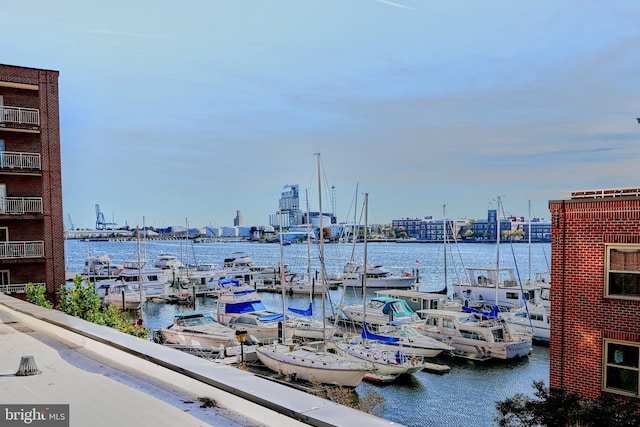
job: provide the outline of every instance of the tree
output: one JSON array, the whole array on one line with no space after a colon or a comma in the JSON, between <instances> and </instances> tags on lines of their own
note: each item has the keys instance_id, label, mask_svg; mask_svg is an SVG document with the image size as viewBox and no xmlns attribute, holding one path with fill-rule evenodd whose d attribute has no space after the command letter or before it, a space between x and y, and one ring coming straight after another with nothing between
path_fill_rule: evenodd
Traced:
<instances>
[{"instance_id":1,"label":"tree","mask_svg":"<svg viewBox=\"0 0 640 427\"><path fill-rule=\"evenodd\" d=\"M534 396L538 399L533 399L520 393L503 401L496 402L496 408L499 414L494 418L500 427L563 427L568 426L597 427L605 425L609 427L630 427L640 425L640 408L636 399L625 400L616 398L611 395L603 395L595 399L584 398L575 393L568 393L562 389L547 389L542 381L534 381L533 386L536 390Z\"/></svg>"}]
</instances>

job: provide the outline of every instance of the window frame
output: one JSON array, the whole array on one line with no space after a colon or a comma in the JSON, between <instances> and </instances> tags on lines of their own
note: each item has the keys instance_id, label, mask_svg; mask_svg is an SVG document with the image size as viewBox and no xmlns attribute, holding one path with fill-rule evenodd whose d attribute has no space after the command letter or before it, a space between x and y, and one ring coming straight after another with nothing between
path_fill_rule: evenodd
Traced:
<instances>
[{"instance_id":1,"label":"window frame","mask_svg":"<svg viewBox=\"0 0 640 427\"><path fill-rule=\"evenodd\" d=\"M602 358L602 365L601 369L602 373L602 389L603 391L615 394L632 397L640 397L640 343L611 339L603 339ZM608 384L608 369L611 368L635 372L637 377L636 382L636 389L635 393L627 390L613 387ZM621 364L608 363L609 348L610 344L621 346L635 347L637 351L637 356L636 367Z\"/></svg>"},{"instance_id":2,"label":"window frame","mask_svg":"<svg viewBox=\"0 0 640 427\"><path fill-rule=\"evenodd\" d=\"M604 297L608 298L630 300L640 300L640 291L636 294L632 294L610 293L610 273L614 274L618 272L622 274L637 274L640 278L640 267L637 273L633 271L623 270L612 270L610 267L612 250L637 250L640 257L640 244L605 244L604 269Z\"/></svg>"}]
</instances>

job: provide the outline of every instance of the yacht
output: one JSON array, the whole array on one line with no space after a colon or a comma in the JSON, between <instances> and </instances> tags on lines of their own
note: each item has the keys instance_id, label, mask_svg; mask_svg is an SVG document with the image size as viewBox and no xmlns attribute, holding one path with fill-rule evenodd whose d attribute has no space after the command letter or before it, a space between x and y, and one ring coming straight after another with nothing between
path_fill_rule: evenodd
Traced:
<instances>
[{"instance_id":1,"label":"yacht","mask_svg":"<svg viewBox=\"0 0 640 427\"><path fill-rule=\"evenodd\" d=\"M416 329L423 334L429 337L434 338L455 348L450 354L457 356L480 360L496 359L505 360L526 356L532 351L532 339L530 334L523 334L511 329L508 323L502 318L488 318L478 313L457 312L448 310L430 309L418 311L424 320Z\"/></svg>"},{"instance_id":2,"label":"yacht","mask_svg":"<svg viewBox=\"0 0 640 427\"><path fill-rule=\"evenodd\" d=\"M123 263L123 268L115 279L102 280L97 282L96 287L100 297L104 296L104 291L106 287L115 284L130 284L134 291L137 291L141 280L144 294L147 296L160 295L164 295L167 291L168 284L159 268L149 267L146 265L146 261L129 261L125 260Z\"/></svg>"},{"instance_id":3,"label":"yacht","mask_svg":"<svg viewBox=\"0 0 640 427\"><path fill-rule=\"evenodd\" d=\"M342 286L362 287L363 279L363 275L366 275L366 288L385 288L406 289L414 287L415 282L415 277L410 273L405 273L401 275L394 274L388 269L380 265L373 266L367 264L366 270L362 263L349 262L344 266L342 277Z\"/></svg>"}]
</instances>

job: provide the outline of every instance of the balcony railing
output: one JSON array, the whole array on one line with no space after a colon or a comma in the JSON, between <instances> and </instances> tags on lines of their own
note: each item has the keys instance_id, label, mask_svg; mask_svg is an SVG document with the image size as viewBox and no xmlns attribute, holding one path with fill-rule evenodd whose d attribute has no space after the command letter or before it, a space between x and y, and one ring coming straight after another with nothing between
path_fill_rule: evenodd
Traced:
<instances>
[{"instance_id":1,"label":"balcony railing","mask_svg":"<svg viewBox=\"0 0 640 427\"><path fill-rule=\"evenodd\" d=\"M0 106L0 123L11 123L33 125L40 126L39 110L37 109L8 106Z\"/></svg>"},{"instance_id":2,"label":"balcony railing","mask_svg":"<svg viewBox=\"0 0 640 427\"><path fill-rule=\"evenodd\" d=\"M13 214L17 215L26 214L43 214L43 207L42 198L38 197L0 197L0 214Z\"/></svg>"},{"instance_id":3,"label":"balcony railing","mask_svg":"<svg viewBox=\"0 0 640 427\"><path fill-rule=\"evenodd\" d=\"M9 241L0 243L0 259L10 259L27 258L44 257L44 241L37 241L13 242Z\"/></svg>"},{"instance_id":4,"label":"balcony railing","mask_svg":"<svg viewBox=\"0 0 640 427\"><path fill-rule=\"evenodd\" d=\"M41 170L41 158L39 153L18 152L0 151L0 169L30 169Z\"/></svg>"},{"instance_id":5,"label":"balcony railing","mask_svg":"<svg viewBox=\"0 0 640 427\"><path fill-rule=\"evenodd\" d=\"M4 293L8 294L15 293L26 293L26 291L28 284L7 284L5 285L0 285L0 293ZM39 286L45 286L45 284L43 283L33 283L34 285Z\"/></svg>"}]
</instances>

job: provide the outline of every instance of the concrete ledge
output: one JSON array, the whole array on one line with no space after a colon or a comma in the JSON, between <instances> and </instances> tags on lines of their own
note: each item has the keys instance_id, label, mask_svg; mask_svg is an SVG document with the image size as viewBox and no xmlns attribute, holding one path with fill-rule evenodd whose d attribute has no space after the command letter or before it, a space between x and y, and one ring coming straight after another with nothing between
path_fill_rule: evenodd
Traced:
<instances>
[{"instance_id":1,"label":"concrete ledge","mask_svg":"<svg viewBox=\"0 0 640 427\"><path fill-rule=\"evenodd\" d=\"M327 426L365 426L369 427L399 425L394 423L270 381L238 369L206 360L138 338L120 332L111 328L94 324L58 311L44 308L6 295L0 295L0 303L16 312L25 323L31 323L39 329L68 341L119 361L148 375L152 375L186 390L213 398L220 406L269 426L297 426L302 425Z\"/></svg>"}]
</instances>

